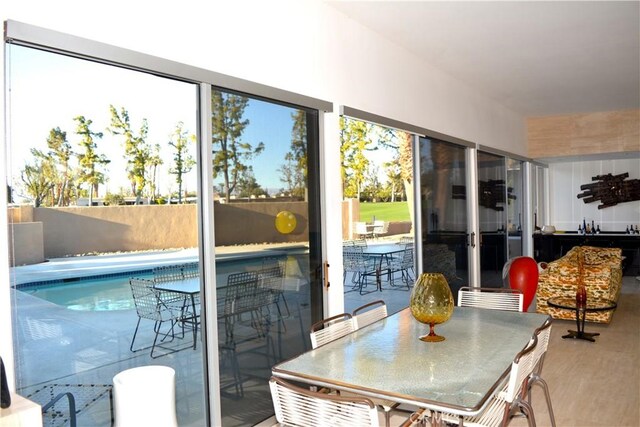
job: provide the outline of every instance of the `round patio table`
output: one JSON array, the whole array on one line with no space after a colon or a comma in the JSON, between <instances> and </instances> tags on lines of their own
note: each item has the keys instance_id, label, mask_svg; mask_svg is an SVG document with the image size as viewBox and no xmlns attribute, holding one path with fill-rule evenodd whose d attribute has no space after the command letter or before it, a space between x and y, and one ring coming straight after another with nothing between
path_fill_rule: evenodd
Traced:
<instances>
[{"instance_id":1,"label":"round patio table","mask_svg":"<svg viewBox=\"0 0 640 427\"><path fill-rule=\"evenodd\" d=\"M562 338L582 339L594 342L596 341L593 337L600 335L600 333L590 333L584 331L585 318L587 312L591 312L606 311L615 309L617 306L616 302L608 299L600 298L588 298L585 307L578 307L575 298L563 297L552 297L546 301L549 306L562 309L573 310L576 314L577 331L572 330L568 330L568 334L563 336Z\"/></svg>"}]
</instances>

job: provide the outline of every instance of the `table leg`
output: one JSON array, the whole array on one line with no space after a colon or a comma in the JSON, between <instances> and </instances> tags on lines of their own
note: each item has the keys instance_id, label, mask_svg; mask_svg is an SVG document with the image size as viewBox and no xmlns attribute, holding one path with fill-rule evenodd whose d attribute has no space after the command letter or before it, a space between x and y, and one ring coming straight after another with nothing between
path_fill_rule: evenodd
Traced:
<instances>
[{"instance_id":1,"label":"table leg","mask_svg":"<svg viewBox=\"0 0 640 427\"><path fill-rule=\"evenodd\" d=\"M197 337L198 321L196 309L195 298L193 294L191 295L191 299L193 314L193 326L192 324L193 332L193 341L194 339L193 347L194 351L196 349L197 341Z\"/></svg>"},{"instance_id":2,"label":"table leg","mask_svg":"<svg viewBox=\"0 0 640 427\"><path fill-rule=\"evenodd\" d=\"M600 333L592 333L584 332L584 328L586 317L586 311L583 307L582 309L578 308L576 311L576 319L577 331L572 330L568 330L568 334L563 336L562 338L581 339L586 340L591 342L595 342L595 339L593 337L600 335Z\"/></svg>"}]
</instances>

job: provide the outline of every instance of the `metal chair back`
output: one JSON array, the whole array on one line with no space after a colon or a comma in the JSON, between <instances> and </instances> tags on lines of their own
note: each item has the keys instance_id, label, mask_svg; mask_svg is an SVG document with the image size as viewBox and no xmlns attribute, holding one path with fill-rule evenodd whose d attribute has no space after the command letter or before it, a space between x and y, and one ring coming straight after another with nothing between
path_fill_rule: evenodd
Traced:
<instances>
[{"instance_id":1,"label":"metal chair back","mask_svg":"<svg viewBox=\"0 0 640 427\"><path fill-rule=\"evenodd\" d=\"M313 349L349 334L355 330L352 314L344 313L320 321L312 325L310 333L310 337Z\"/></svg>"},{"instance_id":2,"label":"metal chair back","mask_svg":"<svg viewBox=\"0 0 640 427\"><path fill-rule=\"evenodd\" d=\"M161 306L160 302L159 293L154 287L154 282L150 280L144 279L132 278L130 281L130 285L136 310L139 317L155 321L161 320L162 316L160 310Z\"/></svg>"},{"instance_id":3,"label":"metal chair back","mask_svg":"<svg viewBox=\"0 0 640 427\"><path fill-rule=\"evenodd\" d=\"M366 398L353 396L346 397L334 394L329 394L312 391L295 386L281 379L273 377L269 381L276 419L280 425L303 426L316 426L339 427L345 426L360 427L379 427L378 413L376 407L372 401Z\"/></svg>"},{"instance_id":4,"label":"metal chair back","mask_svg":"<svg viewBox=\"0 0 640 427\"><path fill-rule=\"evenodd\" d=\"M384 301L379 300L364 305L353 311L353 315L354 329L356 330L369 325L388 316L387 307Z\"/></svg>"},{"instance_id":5,"label":"metal chair back","mask_svg":"<svg viewBox=\"0 0 640 427\"><path fill-rule=\"evenodd\" d=\"M458 292L458 306L463 307L472 307L488 309L501 310L516 311L523 312L523 293L517 290L506 288L481 288L461 287Z\"/></svg>"}]
</instances>

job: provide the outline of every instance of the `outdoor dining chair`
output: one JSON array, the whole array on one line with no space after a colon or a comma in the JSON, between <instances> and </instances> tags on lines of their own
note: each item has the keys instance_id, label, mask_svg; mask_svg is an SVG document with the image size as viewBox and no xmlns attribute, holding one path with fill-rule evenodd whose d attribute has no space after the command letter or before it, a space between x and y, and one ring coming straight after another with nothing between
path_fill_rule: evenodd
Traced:
<instances>
[{"instance_id":1,"label":"outdoor dining chair","mask_svg":"<svg viewBox=\"0 0 640 427\"><path fill-rule=\"evenodd\" d=\"M373 222L372 233L373 237L376 238L380 237L387 234L388 232L389 223L387 221L377 220Z\"/></svg>"},{"instance_id":2,"label":"outdoor dining chair","mask_svg":"<svg viewBox=\"0 0 640 427\"><path fill-rule=\"evenodd\" d=\"M458 292L458 306L463 307L473 307L487 309L515 311L523 312L523 295L520 291L508 288L481 288L461 287Z\"/></svg>"},{"instance_id":3,"label":"outdoor dining chair","mask_svg":"<svg viewBox=\"0 0 640 427\"><path fill-rule=\"evenodd\" d=\"M357 244L346 243L343 247L343 281L346 280L347 273L352 273L352 290L358 290L361 295L368 284L368 277L376 277L378 265L375 258L368 256L364 251L364 246Z\"/></svg>"},{"instance_id":4,"label":"outdoor dining chair","mask_svg":"<svg viewBox=\"0 0 640 427\"><path fill-rule=\"evenodd\" d=\"M313 324L310 330L310 337L313 350L320 346L349 334L356 330L355 325L351 314L347 313L343 313L320 321Z\"/></svg>"},{"instance_id":5,"label":"outdoor dining chair","mask_svg":"<svg viewBox=\"0 0 640 427\"><path fill-rule=\"evenodd\" d=\"M179 282L188 279L198 277L199 275L198 262L192 262L194 263L167 265L154 267L152 271L154 283ZM168 298L175 297L175 303L182 301L185 311L191 310L191 302L189 296L178 294L167 295L163 293L163 297ZM196 296L194 302L197 308L200 305L199 296ZM199 312L194 314L198 316ZM170 301L164 301L168 303Z\"/></svg>"},{"instance_id":6,"label":"outdoor dining chair","mask_svg":"<svg viewBox=\"0 0 640 427\"><path fill-rule=\"evenodd\" d=\"M415 274L414 265L414 253L413 244L406 244L405 249L396 256L395 256L388 261L388 266L391 277L391 285L394 286L394 273L400 272L402 281L406 286L408 291L413 283Z\"/></svg>"},{"instance_id":7,"label":"outdoor dining chair","mask_svg":"<svg viewBox=\"0 0 640 427\"><path fill-rule=\"evenodd\" d=\"M470 417L463 417L445 413L432 415L433 416L441 415L443 422L472 427L487 426L485 427L506 426L516 412L522 413L527 419L528 425L531 427L536 425L533 411L525 396L527 386L527 382L535 367L536 348L539 343L535 334L525 348L517 354L512 363L509 376L498 393L493 396L483 412L476 416Z\"/></svg>"},{"instance_id":8,"label":"outdoor dining chair","mask_svg":"<svg viewBox=\"0 0 640 427\"><path fill-rule=\"evenodd\" d=\"M295 386L281 379L273 377L269 381L276 419L280 425L304 426L316 426L339 427L345 426L360 427L379 427L377 408L369 398L351 396L347 397L338 395L312 391Z\"/></svg>"},{"instance_id":9,"label":"outdoor dining chair","mask_svg":"<svg viewBox=\"0 0 640 427\"><path fill-rule=\"evenodd\" d=\"M373 236L373 232L366 223L367 222L354 222L354 233L357 237L365 239Z\"/></svg>"},{"instance_id":10,"label":"outdoor dining chair","mask_svg":"<svg viewBox=\"0 0 640 427\"><path fill-rule=\"evenodd\" d=\"M534 384L539 384L542 388L544 392L550 418L552 427L555 427L555 419L550 395L548 385L541 375L544 360L548 347L548 346L553 318L549 317L542 326L536 330L534 334L538 340L534 357L534 369L529 379L527 396L531 405L531 389Z\"/></svg>"},{"instance_id":11,"label":"outdoor dining chair","mask_svg":"<svg viewBox=\"0 0 640 427\"><path fill-rule=\"evenodd\" d=\"M153 359L161 355L154 355L155 347L160 347L160 343L170 337L169 343L175 338L175 328L178 323L182 321L184 314L183 296L179 294L175 295L171 292L156 289L152 280L132 278L130 284L138 318L136 326L130 346L130 351L134 352L146 349L151 348L150 355ZM154 338L152 346L134 349L134 344L139 328L142 319L150 320L154 322ZM163 334L162 327L168 322L169 324L167 329ZM165 354L173 353L178 350L174 349ZM182 330L182 336L184 336L184 330ZM162 338L158 341L161 334Z\"/></svg>"},{"instance_id":12,"label":"outdoor dining chair","mask_svg":"<svg viewBox=\"0 0 640 427\"><path fill-rule=\"evenodd\" d=\"M278 312L278 317L280 320L291 315L289 307L284 295L284 280L286 276L286 264L285 259L277 258L267 258L263 260L262 267L258 272L261 285L264 288L269 292L272 298L272 304L275 305ZM283 308L286 309L286 314L283 315ZM282 302L283 307L280 306Z\"/></svg>"},{"instance_id":13,"label":"outdoor dining chair","mask_svg":"<svg viewBox=\"0 0 640 427\"><path fill-rule=\"evenodd\" d=\"M354 328L357 330L388 316L387 307L384 301L378 300L359 307L353 311Z\"/></svg>"}]
</instances>

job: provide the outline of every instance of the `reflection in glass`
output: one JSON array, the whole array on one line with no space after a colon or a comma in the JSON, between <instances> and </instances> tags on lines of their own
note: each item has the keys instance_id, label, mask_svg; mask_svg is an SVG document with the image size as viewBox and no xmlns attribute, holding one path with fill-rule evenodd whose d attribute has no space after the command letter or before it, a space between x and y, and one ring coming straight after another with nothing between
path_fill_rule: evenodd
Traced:
<instances>
[{"instance_id":1,"label":"reflection in glass","mask_svg":"<svg viewBox=\"0 0 640 427\"><path fill-rule=\"evenodd\" d=\"M508 244L508 249L507 260L518 256L522 256L523 252L522 246L523 214L523 190L524 162L522 161L509 158L506 159L507 167L507 222Z\"/></svg>"},{"instance_id":2,"label":"reflection in glass","mask_svg":"<svg viewBox=\"0 0 640 427\"><path fill-rule=\"evenodd\" d=\"M458 288L468 282L467 227L466 184L466 170L465 147L434 139L420 138L420 186L423 252L423 271L443 273L452 290L455 295Z\"/></svg>"},{"instance_id":3,"label":"reflection in glass","mask_svg":"<svg viewBox=\"0 0 640 427\"><path fill-rule=\"evenodd\" d=\"M17 392L45 406L58 393L72 393L76 401L77 425L111 426L110 388L115 374L131 368L159 364L175 369L177 419L180 425L205 425L203 355L197 323L199 307L183 294L148 290L144 296L163 305L162 314L179 323L163 322L161 335L154 332L154 321L139 315L129 281L133 277L154 281L154 269L162 264L198 264L196 171L192 163L196 150L193 136L197 130L197 85L20 46L7 45L10 126L12 130L8 144L10 205L9 210L12 251L12 305ZM60 412L53 423L58 425L70 415L64 405L55 406ZM151 355L154 339L168 332L167 338L155 346ZM45 425L52 425L53 411L44 414ZM195 292L199 293L199 278L195 278ZM24 240L25 232L38 238ZM182 164L175 161L179 150Z\"/></svg>"},{"instance_id":4,"label":"reflection in glass","mask_svg":"<svg viewBox=\"0 0 640 427\"><path fill-rule=\"evenodd\" d=\"M255 425L274 413L268 383L272 365L309 349L308 334L311 323L321 314L320 297L321 289L314 274L320 266L317 180L318 113L221 90L212 90L212 135L214 196L217 296L220 364L221 408L224 426Z\"/></svg>"},{"instance_id":5,"label":"reflection in glass","mask_svg":"<svg viewBox=\"0 0 640 427\"><path fill-rule=\"evenodd\" d=\"M514 195L509 193L509 189L506 180L506 173L505 158L494 154L478 151L477 159L478 169L478 189L479 211L480 248L481 285L485 287L502 287L502 269L507 257L506 245L508 228L507 223L507 200ZM514 231L518 224L513 224Z\"/></svg>"}]
</instances>

